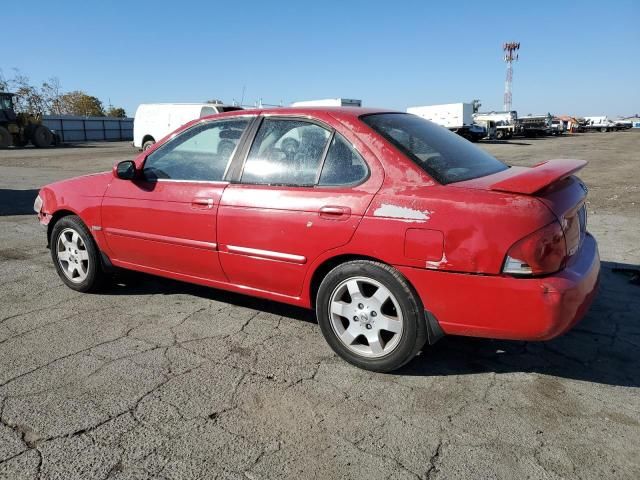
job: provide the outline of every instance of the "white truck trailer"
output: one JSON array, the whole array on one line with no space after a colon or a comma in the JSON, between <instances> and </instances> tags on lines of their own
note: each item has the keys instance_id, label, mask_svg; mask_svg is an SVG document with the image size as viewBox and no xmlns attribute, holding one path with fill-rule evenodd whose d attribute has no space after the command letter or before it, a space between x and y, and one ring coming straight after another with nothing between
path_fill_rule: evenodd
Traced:
<instances>
[{"instance_id":1,"label":"white truck trailer","mask_svg":"<svg viewBox=\"0 0 640 480\"><path fill-rule=\"evenodd\" d=\"M330 99L326 99L303 101L294 102L290 105L293 107L312 107L316 106L329 107L362 107L362 101L358 99L338 98L332 98Z\"/></svg>"},{"instance_id":2,"label":"white truck trailer","mask_svg":"<svg viewBox=\"0 0 640 480\"><path fill-rule=\"evenodd\" d=\"M407 113L414 114L444 127L458 134L471 141L476 142L485 137L487 132L485 128L474 123L473 116L473 105L470 103L456 103L448 104L410 107L406 109Z\"/></svg>"}]
</instances>

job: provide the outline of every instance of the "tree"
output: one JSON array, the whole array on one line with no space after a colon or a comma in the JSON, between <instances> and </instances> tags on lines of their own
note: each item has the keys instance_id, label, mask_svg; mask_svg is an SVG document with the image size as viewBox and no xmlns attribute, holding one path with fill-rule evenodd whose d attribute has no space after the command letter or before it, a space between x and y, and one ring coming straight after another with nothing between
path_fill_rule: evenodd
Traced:
<instances>
[{"instance_id":1,"label":"tree","mask_svg":"<svg viewBox=\"0 0 640 480\"><path fill-rule=\"evenodd\" d=\"M97 97L91 96L82 91L73 91L60 96L60 108L62 114L84 116L105 116L104 108L101 101Z\"/></svg>"},{"instance_id":2,"label":"tree","mask_svg":"<svg viewBox=\"0 0 640 480\"><path fill-rule=\"evenodd\" d=\"M35 115L40 115L47 112L47 104L39 88L30 84L29 78L18 70L14 70L14 76L9 81L9 87L16 95L15 109L19 112L23 112Z\"/></svg>"},{"instance_id":3,"label":"tree","mask_svg":"<svg viewBox=\"0 0 640 480\"><path fill-rule=\"evenodd\" d=\"M211 104L221 104L225 103L218 99L209 99L211 100L207 100L206 103Z\"/></svg>"},{"instance_id":4,"label":"tree","mask_svg":"<svg viewBox=\"0 0 640 480\"><path fill-rule=\"evenodd\" d=\"M58 115L62 114L62 105L61 101L62 93L61 83L57 77L52 77L43 83L40 89L42 97L48 113L51 114Z\"/></svg>"},{"instance_id":5,"label":"tree","mask_svg":"<svg viewBox=\"0 0 640 480\"><path fill-rule=\"evenodd\" d=\"M481 106L482 105L480 100L478 99L473 99L472 102L473 113L478 113Z\"/></svg>"},{"instance_id":6,"label":"tree","mask_svg":"<svg viewBox=\"0 0 640 480\"><path fill-rule=\"evenodd\" d=\"M59 115L63 114L85 116L105 116L105 110L101 101L96 97L89 95L83 91L75 91L64 93L58 78L52 77L40 84L40 86L32 85L29 78L17 69L13 69L13 77L6 78L0 68L0 91L8 91L16 94L15 103L16 112L34 115L52 114ZM109 108L109 115L121 118L127 116L123 108Z\"/></svg>"},{"instance_id":7,"label":"tree","mask_svg":"<svg viewBox=\"0 0 640 480\"><path fill-rule=\"evenodd\" d=\"M40 87L31 84L30 79L18 70L14 68L14 76L8 79L6 79L0 70L0 91L9 91L16 94L16 111L35 115L49 113L59 113L59 104L61 93L60 81L55 76L42 83Z\"/></svg>"},{"instance_id":8,"label":"tree","mask_svg":"<svg viewBox=\"0 0 640 480\"><path fill-rule=\"evenodd\" d=\"M106 112L106 117L125 118L126 116L126 112L123 108L117 107L110 107Z\"/></svg>"},{"instance_id":9,"label":"tree","mask_svg":"<svg viewBox=\"0 0 640 480\"><path fill-rule=\"evenodd\" d=\"M0 92L5 92L9 91L9 84L7 80L4 76L2 71L0 68Z\"/></svg>"}]
</instances>

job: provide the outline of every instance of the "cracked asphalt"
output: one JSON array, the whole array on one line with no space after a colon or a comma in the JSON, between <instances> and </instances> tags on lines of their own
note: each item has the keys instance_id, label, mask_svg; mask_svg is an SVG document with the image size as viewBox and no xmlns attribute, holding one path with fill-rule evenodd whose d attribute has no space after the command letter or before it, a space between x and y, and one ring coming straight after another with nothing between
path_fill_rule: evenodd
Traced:
<instances>
[{"instance_id":1,"label":"cracked asphalt","mask_svg":"<svg viewBox=\"0 0 640 480\"><path fill-rule=\"evenodd\" d=\"M503 160L529 165L544 159L570 156L578 148L591 163L582 176L596 193L590 200L590 229L598 239L603 262L602 289L586 319L569 333L550 342L532 343L446 337L395 374L377 374L353 368L335 356L324 341L311 311L135 273L123 273L101 294L79 294L65 287L55 274L42 231L30 209L38 187L49 181L108 168L114 161L133 157L133 151L124 143L88 145L84 147L0 152L0 479L257 479L312 478L385 479L640 478L640 287L638 283L640 211L636 202L639 189L640 133L622 132L482 146ZM619 194L619 208L610 198Z\"/></svg>"}]
</instances>

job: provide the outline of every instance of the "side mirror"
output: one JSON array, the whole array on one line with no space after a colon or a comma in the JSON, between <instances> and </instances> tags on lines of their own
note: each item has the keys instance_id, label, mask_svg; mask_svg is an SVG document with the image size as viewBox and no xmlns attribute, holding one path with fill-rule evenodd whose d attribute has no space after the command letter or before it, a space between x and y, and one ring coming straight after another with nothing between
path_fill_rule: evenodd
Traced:
<instances>
[{"instance_id":1,"label":"side mirror","mask_svg":"<svg viewBox=\"0 0 640 480\"><path fill-rule=\"evenodd\" d=\"M117 178L125 180L133 180L136 175L136 166L134 162L130 160L126 160L128 161L123 161L118 163L115 169L115 174Z\"/></svg>"}]
</instances>

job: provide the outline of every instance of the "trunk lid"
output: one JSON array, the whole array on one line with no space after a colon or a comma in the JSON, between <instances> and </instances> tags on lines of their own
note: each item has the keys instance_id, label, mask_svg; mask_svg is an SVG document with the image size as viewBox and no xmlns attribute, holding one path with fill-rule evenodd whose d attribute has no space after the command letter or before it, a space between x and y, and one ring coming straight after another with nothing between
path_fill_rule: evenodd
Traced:
<instances>
[{"instance_id":1,"label":"trunk lid","mask_svg":"<svg viewBox=\"0 0 640 480\"><path fill-rule=\"evenodd\" d=\"M513 167L495 174L449 185L460 187L505 192L536 197L555 214L563 229L565 235L568 257L574 255L579 249L586 232L586 211L585 202L587 194L587 188L574 174L585 166L588 162L581 160L560 159L543 162L532 167Z\"/></svg>"}]
</instances>

